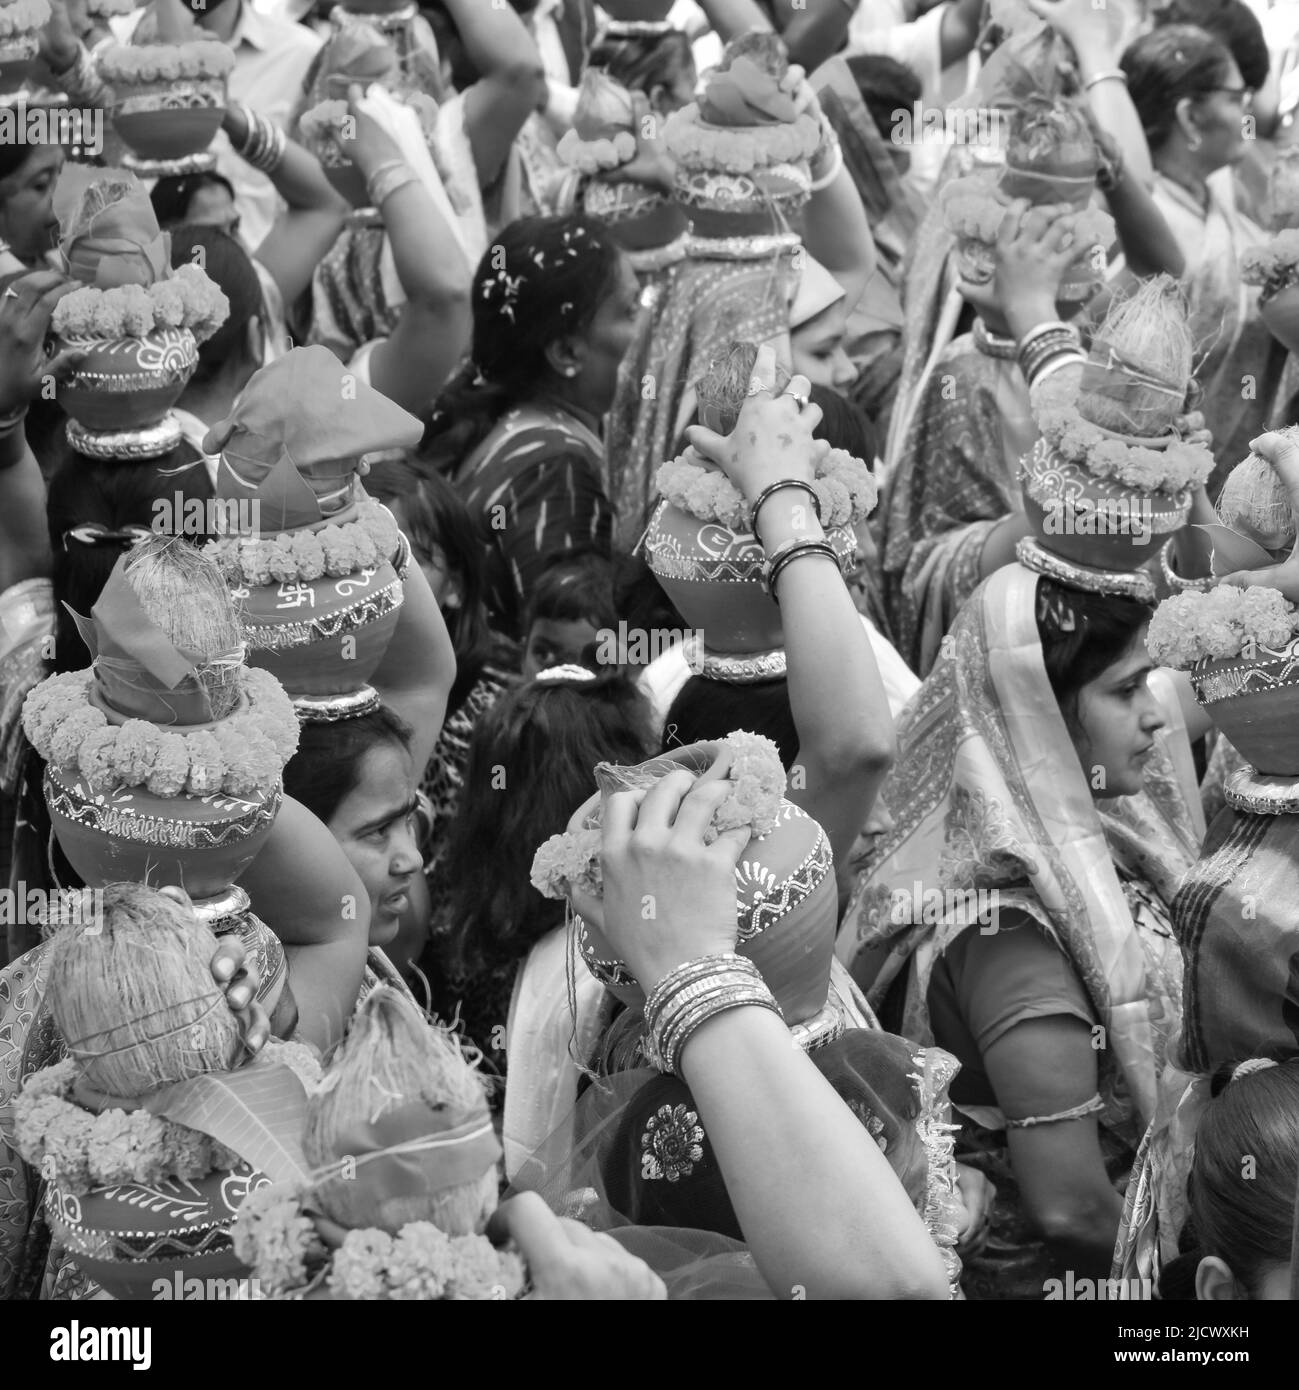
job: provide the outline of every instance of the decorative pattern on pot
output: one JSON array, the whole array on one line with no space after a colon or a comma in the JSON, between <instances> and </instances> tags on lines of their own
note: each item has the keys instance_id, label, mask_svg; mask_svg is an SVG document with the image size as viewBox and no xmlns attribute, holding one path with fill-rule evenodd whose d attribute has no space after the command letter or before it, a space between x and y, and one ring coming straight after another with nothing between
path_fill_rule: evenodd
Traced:
<instances>
[{"instance_id":1,"label":"decorative pattern on pot","mask_svg":"<svg viewBox=\"0 0 1299 1390\"><path fill-rule=\"evenodd\" d=\"M157 328L141 337L125 337L109 340L63 336L62 346L84 353L82 359L56 387L56 399L65 412L92 434L148 427L159 423L182 394L199 361L195 335L187 328Z\"/></svg>"},{"instance_id":2,"label":"decorative pattern on pot","mask_svg":"<svg viewBox=\"0 0 1299 1390\"><path fill-rule=\"evenodd\" d=\"M272 672L292 696L344 694L368 682L379 665L397 627L404 589L391 564L386 562L340 579L326 578L250 588L232 587L232 596L241 604L249 664Z\"/></svg>"},{"instance_id":3,"label":"decorative pattern on pot","mask_svg":"<svg viewBox=\"0 0 1299 1390\"><path fill-rule=\"evenodd\" d=\"M1161 548L1170 535L1185 526L1192 502L1189 491L1175 497L1131 489L1114 479L1097 477L1076 461L1065 458L1041 437L1023 461L1022 478L1024 510L1036 536L1046 549L1075 563L1122 571L1137 569Z\"/></svg>"},{"instance_id":4,"label":"decorative pattern on pot","mask_svg":"<svg viewBox=\"0 0 1299 1390\"><path fill-rule=\"evenodd\" d=\"M221 892L245 870L266 843L283 799L278 785L271 793L237 797L221 793L203 797L162 797L136 786L96 795L83 778L55 768L46 771L45 792L55 833L68 861L89 887L120 881L183 886L192 898L206 898Z\"/></svg>"},{"instance_id":5,"label":"decorative pattern on pot","mask_svg":"<svg viewBox=\"0 0 1299 1390\"><path fill-rule=\"evenodd\" d=\"M1299 637L1281 649L1260 646L1252 657L1240 656L1203 662L1190 671L1196 698L1233 746L1259 773L1268 776L1299 776Z\"/></svg>"},{"instance_id":6,"label":"decorative pattern on pot","mask_svg":"<svg viewBox=\"0 0 1299 1390\"><path fill-rule=\"evenodd\" d=\"M46 1211L54 1238L73 1256L79 1266L114 1298L152 1299L158 1279L243 1279L250 1272L235 1256L230 1230L245 1196L269 1180L243 1163L233 1170L218 1170L196 1180L167 1179L151 1184L126 1183L98 1188L80 1195L71 1194L56 1181L49 1184Z\"/></svg>"},{"instance_id":7,"label":"decorative pattern on pot","mask_svg":"<svg viewBox=\"0 0 1299 1390\"><path fill-rule=\"evenodd\" d=\"M227 101L225 83L220 79L200 79L187 81L143 84L128 89L114 109L113 120L117 133L135 156L129 165L142 174L158 169L174 175L214 167L216 155L208 148L221 124Z\"/></svg>"}]
</instances>

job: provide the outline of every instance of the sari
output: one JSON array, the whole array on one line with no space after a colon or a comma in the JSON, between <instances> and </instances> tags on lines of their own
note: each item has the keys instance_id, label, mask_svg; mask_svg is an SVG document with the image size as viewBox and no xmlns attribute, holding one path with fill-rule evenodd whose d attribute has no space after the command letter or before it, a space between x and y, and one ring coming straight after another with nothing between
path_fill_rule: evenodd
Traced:
<instances>
[{"instance_id":1,"label":"sari","mask_svg":"<svg viewBox=\"0 0 1299 1390\"><path fill-rule=\"evenodd\" d=\"M644 287L633 341L619 368L614 401L607 418L609 496L616 515L616 541L621 549L633 550L644 533L658 494L653 480L660 465L673 457L685 427L692 422L696 406L693 384L732 341L764 343L781 339L788 329L789 308L798 278L791 258L797 239L788 237L689 238L686 257L666 267Z\"/></svg>"},{"instance_id":2,"label":"sari","mask_svg":"<svg viewBox=\"0 0 1299 1390\"><path fill-rule=\"evenodd\" d=\"M1266 427L1278 398L1287 353L1259 317L1259 287L1244 284L1240 269L1242 254L1266 241L1266 234L1238 209L1229 169L1208 181L1209 207L1204 211L1189 192L1158 173L1151 194L1185 256L1186 268L1182 279L1198 361L1195 375L1204 392L1198 407L1213 429L1217 465L1208 485L1210 497L1215 497L1230 469L1249 453L1248 442Z\"/></svg>"},{"instance_id":3,"label":"sari","mask_svg":"<svg viewBox=\"0 0 1299 1390\"><path fill-rule=\"evenodd\" d=\"M605 484L605 447L589 424L558 404L536 402L507 410L480 445L456 469L450 478L467 505L484 548L489 610L495 630L512 639L520 638L526 600L539 574L558 558L587 551L610 556L612 520Z\"/></svg>"},{"instance_id":4,"label":"sari","mask_svg":"<svg viewBox=\"0 0 1299 1390\"><path fill-rule=\"evenodd\" d=\"M1015 563L998 571L976 591L952 628L950 649L942 654L899 724L900 755L881 795L895 823L863 867L841 927L836 950L878 1008L895 984L902 999L901 1031L925 1044L934 1041L929 989L939 962L971 927L995 925L1001 913L1034 925L1060 951L1108 1040L1100 1059L1101 1136L1111 1155L1111 1177L1124 1178L1142 1134L1156 1111L1157 1090L1180 1017L1181 959L1168 922L1170 904L1196 856L1203 831L1191 752L1175 696L1161 679L1156 682L1168 721L1146 762L1142 793L1095 802L1047 679L1036 621L1037 576ZM1024 1223L1017 1213L998 1211L987 1258L1041 1289L1042 1254L1023 1249ZM1004 1116L997 1107L955 1103L975 1123L965 1138L979 1153L970 1159L1003 1181L1008 1173Z\"/></svg>"},{"instance_id":5,"label":"sari","mask_svg":"<svg viewBox=\"0 0 1299 1390\"><path fill-rule=\"evenodd\" d=\"M960 609L980 582L983 547L995 524L1023 508L1018 479L1020 460L1038 438L1026 384L1014 356L994 355L979 327L974 334L956 339L942 355L927 380L895 465L887 477L877 521L885 608L892 639L905 660L923 679L935 662L943 639Z\"/></svg>"},{"instance_id":6,"label":"sari","mask_svg":"<svg viewBox=\"0 0 1299 1390\"><path fill-rule=\"evenodd\" d=\"M1188 1216L1187 1187L1199 1119L1210 1098L1211 1077L1218 1068L1261 1056L1282 1062L1299 1056L1299 933L1292 908L1299 890L1299 814L1258 814L1229 804L1213 822L1201 856L1173 903L1173 926L1184 956L1182 1028L1173 1057L1178 1069L1165 1075L1156 1116L1145 1137L1129 1189L1115 1264L1116 1275L1157 1281L1163 1266L1179 1254L1179 1241Z\"/></svg>"}]
</instances>

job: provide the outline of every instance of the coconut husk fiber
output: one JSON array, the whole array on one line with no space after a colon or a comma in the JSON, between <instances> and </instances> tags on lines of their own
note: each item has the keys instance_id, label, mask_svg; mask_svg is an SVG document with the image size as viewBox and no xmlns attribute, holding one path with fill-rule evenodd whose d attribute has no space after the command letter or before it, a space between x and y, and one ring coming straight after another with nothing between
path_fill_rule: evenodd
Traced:
<instances>
[{"instance_id":1,"label":"coconut husk fiber","mask_svg":"<svg viewBox=\"0 0 1299 1390\"><path fill-rule=\"evenodd\" d=\"M759 350L753 343L732 342L710 364L695 384L700 424L724 436L733 430L748 393ZM774 391L778 395L784 391L791 379L789 373L777 364Z\"/></svg>"},{"instance_id":2,"label":"coconut husk fiber","mask_svg":"<svg viewBox=\"0 0 1299 1390\"><path fill-rule=\"evenodd\" d=\"M1166 435L1183 412L1187 386L1192 378L1194 343L1184 298L1176 281L1165 274L1145 282L1134 294L1113 303L1093 342L1088 365L1084 372L1077 405L1082 416L1092 423L1120 434L1150 438Z\"/></svg>"},{"instance_id":3,"label":"coconut husk fiber","mask_svg":"<svg viewBox=\"0 0 1299 1390\"><path fill-rule=\"evenodd\" d=\"M1282 550L1294 545L1297 533L1296 522L1285 487L1269 462L1256 454L1252 453L1228 474L1218 499L1217 510L1223 524L1254 541L1268 551ZM1299 426L1290 426L1280 432L1292 438L1299 437Z\"/></svg>"},{"instance_id":4,"label":"coconut husk fiber","mask_svg":"<svg viewBox=\"0 0 1299 1390\"><path fill-rule=\"evenodd\" d=\"M90 1087L107 1096L139 1100L167 1085L207 1073L229 1071L239 1062L242 1047L239 1024L210 972L217 939L186 905L146 885L123 883L104 887L102 920L58 927L49 944L47 997L52 1017Z\"/></svg>"},{"instance_id":5,"label":"coconut husk fiber","mask_svg":"<svg viewBox=\"0 0 1299 1390\"><path fill-rule=\"evenodd\" d=\"M123 573L150 619L160 628L174 647L194 657L199 682L208 696L214 721L227 717L238 703L242 665L242 639L238 616L228 590L217 564L180 537L158 536L139 546L129 556Z\"/></svg>"},{"instance_id":6,"label":"coconut husk fiber","mask_svg":"<svg viewBox=\"0 0 1299 1390\"><path fill-rule=\"evenodd\" d=\"M452 1165L466 1164L465 1153L429 1151L394 1160L365 1158L396 1143L437 1137L459 1127L490 1122L484 1082L450 1031L428 1021L411 999L392 989L377 989L365 999L325 1077L322 1087L309 1099L303 1145L308 1162L317 1170L330 1170L314 1186L315 1203L325 1216L347 1229L379 1228L394 1235L409 1222L429 1221L451 1237L476 1233L495 1206L497 1187L494 1138L473 1148L466 1167L457 1166L455 1182L443 1181ZM358 1160L355 1169L338 1167L351 1157Z\"/></svg>"}]
</instances>

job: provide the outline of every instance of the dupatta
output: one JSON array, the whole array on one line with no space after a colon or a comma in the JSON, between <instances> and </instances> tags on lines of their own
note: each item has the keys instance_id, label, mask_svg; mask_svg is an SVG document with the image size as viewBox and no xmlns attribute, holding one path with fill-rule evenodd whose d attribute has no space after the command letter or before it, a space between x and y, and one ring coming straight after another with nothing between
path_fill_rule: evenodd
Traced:
<instances>
[{"instance_id":1,"label":"dupatta","mask_svg":"<svg viewBox=\"0 0 1299 1390\"><path fill-rule=\"evenodd\" d=\"M1195 859L1201 829L1184 725L1173 707L1148 760L1143 793L1106 802L1095 802L1046 675L1036 620L1037 575L1017 564L1000 569L979 588L954 625L947 647L899 723L901 753L882 795L896 824L861 873L840 931L837 951L875 1003L914 957L915 969L908 988L904 1032L923 1041L931 1038L926 997L932 963L963 931L987 918L980 890L998 890L997 907L1017 907L1036 917L1069 958L1083 983L1143 1128L1155 1113L1157 1081L1179 1010L1163 973L1149 960L1116 866L1116 845L1124 860L1136 845L1142 856L1137 868L1164 901Z\"/></svg>"}]
</instances>

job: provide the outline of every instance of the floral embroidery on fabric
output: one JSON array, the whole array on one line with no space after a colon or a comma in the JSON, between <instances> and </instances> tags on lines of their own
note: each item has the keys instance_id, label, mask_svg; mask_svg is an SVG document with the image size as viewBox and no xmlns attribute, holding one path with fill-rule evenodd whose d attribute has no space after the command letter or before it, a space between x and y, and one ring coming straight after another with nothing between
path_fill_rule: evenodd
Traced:
<instances>
[{"instance_id":1,"label":"floral embroidery on fabric","mask_svg":"<svg viewBox=\"0 0 1299 1390\"><path fill-rule=\"evenodd\" d=\"M702 1159L704 1134L696 1113L683 1104L663 1105L648 1121L641 1141L642 1149L641 1177L646 1180L665 1180L672 1182L691 1175L695 1165Z\"/></svg>"},{"instance_id":2,"label":"floral embroidery on fabric","mask_svg":"<svg viewBox=\"0 0 1299 1390\"><path fill-rule=\"evenodd\" d=\"M939 869L940 879L944 886L961 887L1016 883L1030 877L1038 870L1027 847L1016 835L1000 801L981 792L958 787L954 791L952 808L948 817L945 843Z\"/></svg>"}]
</instances>

